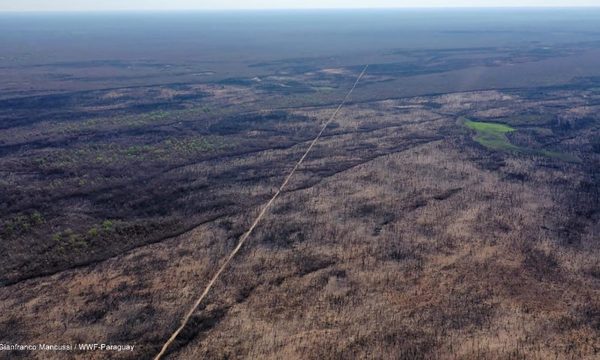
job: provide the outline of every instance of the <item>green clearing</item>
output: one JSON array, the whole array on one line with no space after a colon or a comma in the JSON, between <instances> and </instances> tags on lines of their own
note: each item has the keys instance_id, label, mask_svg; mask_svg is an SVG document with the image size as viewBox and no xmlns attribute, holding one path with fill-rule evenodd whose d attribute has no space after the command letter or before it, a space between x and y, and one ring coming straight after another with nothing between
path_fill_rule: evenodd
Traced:
<instances>
[{"instance_id":1,"label":"green clearing","mask_svg":"<svg viewBox=\"0 0 600 360\"><path fill-rule=\"evenodd\" d=\"M511 151L521 151L524 150L510 143L506 135L508 133L515 131L515 129L507 125L495 123L477 122L469 120L465 120L464 123L467 127L477 132L473 139L480 144L486 147L494 150Z\"/></svg>"},{"instance_id":2,"label":"green clearing","mask_svg":"<svg viewBox=\"0 0 600 360\"><path fill-rule=\"evenodd\" d=\"M553 151L538 149L531 149L511 144L506 134L517 130L512 127L504 124L497 123L481 122L472 121L467 119L462 119L465 126L475 131L476 133L473 139L480 144L488 149L502 151L540 156L548 157L570 162L577 162L581 160L573 155Z\"/></svg>"}]
</instances>

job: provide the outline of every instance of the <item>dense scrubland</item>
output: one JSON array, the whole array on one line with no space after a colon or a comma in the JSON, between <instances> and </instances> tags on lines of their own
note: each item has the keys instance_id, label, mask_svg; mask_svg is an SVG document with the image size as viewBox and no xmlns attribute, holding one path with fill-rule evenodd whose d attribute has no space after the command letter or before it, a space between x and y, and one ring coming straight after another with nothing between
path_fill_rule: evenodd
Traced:
<instances>
[{"instance_id":1,"label":"dense scrubland","mask_svg":"<svg viewBox=\"0 0 600 360\"><path fill-rule=\"evenodd\" d=\"M355 103L345 107L243 251L178 340L171 355L183 358L477 358L597 358L600 348L598 341L599 302L598 227L599 206L597 89L556 89L529 91L484 91ZM41 123L6 130L4 163L11 176L4 176L3 258L2 333L13 341L86 341L91 338L109 342L139 344L135 353L114 355L120 358L150 358L253 218L333 109L327 106L228 113L245 89L225 85L201 90L209 100L185 109L74 122ZM495 137L493 142L481 141L482 133ZM69 146L48 146L38 142L58 142ZM221 104L218 115L202 108L216 108Z\"/></svg>"}]
</instances>

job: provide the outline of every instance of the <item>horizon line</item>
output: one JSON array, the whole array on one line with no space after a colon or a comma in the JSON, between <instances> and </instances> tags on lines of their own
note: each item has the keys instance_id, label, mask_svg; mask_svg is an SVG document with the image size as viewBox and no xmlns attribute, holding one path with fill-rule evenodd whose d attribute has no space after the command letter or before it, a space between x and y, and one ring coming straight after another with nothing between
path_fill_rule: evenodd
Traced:
<instances>
[{"instance_id":1,"label":"horizon line","mask_svg":"<svg viewBox=\"0 0 600 360\"><path fill-rule=\"evenodd\" d=\"M510 9L520 10L527 9L600 9L600 4L596 5L576 5L562 6L550 5L534 6L530 5L526 6L463 6L459 5L449 6L408 6L374 7L315 7L311 8L293 7L251 8L148 8L138 9L134 8L120 9L44 9L40 10L26 9L0 9L0 13L91 13L114 12L181 12L185 11L196 12L213 12L217 11L221 12L226 11L236 12L241 11L303 11L336 10L340 11L349 10L433 10L466 9L486 9L490 10L499 9L503 10Z\"/></svg>"}]
</instances>

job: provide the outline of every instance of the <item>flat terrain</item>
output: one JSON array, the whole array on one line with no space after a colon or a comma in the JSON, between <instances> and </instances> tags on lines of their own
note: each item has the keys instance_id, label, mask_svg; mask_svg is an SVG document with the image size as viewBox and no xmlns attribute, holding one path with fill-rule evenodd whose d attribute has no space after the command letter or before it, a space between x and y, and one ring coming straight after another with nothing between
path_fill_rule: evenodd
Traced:
<instances>
[{"instance_id":1,"label":"flat terrain","mask_svg":"<svg viewBox=\"0 0 600 360\"><path fill-rule=\"evenodd\" d=\"M600 355L600 185L600 33L584 26L590 15L577 26L568 21L569 41L556 29L522 27L505 33L502 20L475 37L473 16L465 25L447 24L444 34L453 46L439 46L431 33L418 32L425 44L396 46L392 35L373 45L368 40L391 24L384 21L353 50L340 46L326 50L308 33L313 53L304 56L285 48L249 42L245 58L236 60L230 47L206 40L210 51L197 61L181 44L154 39L157 49L146 43L100 57L106 38L72 32L48 32L51 43L67 47L44 62L36 61L12 40L9 55L0 58L0 74L16 79L0 84L0 253L0 343L63 344L90 343L134 344L133 352L0 352L4 358L148 359L155 355L257 214L273 194L352 85L365 62L370 64L369 71L240 253L225 272L170 351L170 358L336 359L357 358L428 359L597 359ZM77 53L78 42L63 43L64 37L98 40L88 53ZM140 22L122 42L134 41L147 24ZM177 35L189 28L188 19L170 30ZM171 62L159 57L167 47L173 50ZM230 43L239 29L223 35ZM221 64L210 55L230 59ZM340 27L343 34L356 29Z\"/></svg>"}]
</instances>

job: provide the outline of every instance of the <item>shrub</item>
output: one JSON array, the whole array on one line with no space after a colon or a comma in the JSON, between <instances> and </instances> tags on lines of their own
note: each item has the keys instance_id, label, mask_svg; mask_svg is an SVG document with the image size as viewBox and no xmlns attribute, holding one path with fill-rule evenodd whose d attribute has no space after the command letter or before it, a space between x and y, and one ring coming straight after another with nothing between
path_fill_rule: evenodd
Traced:
<instances>
[{"instance_id":1,"label":"shrub","mask_svg":"<svg viewBox=\"0 0 600 360\"><path fill-rule=\"evenodd\" d=\"M110 231L112 230L114 225L113 221L109 220L106 220L102 222L102 229L105 231Z\"/></svg>"}]
</instances>

